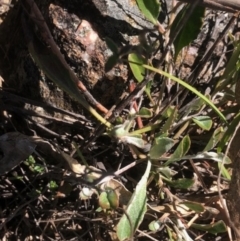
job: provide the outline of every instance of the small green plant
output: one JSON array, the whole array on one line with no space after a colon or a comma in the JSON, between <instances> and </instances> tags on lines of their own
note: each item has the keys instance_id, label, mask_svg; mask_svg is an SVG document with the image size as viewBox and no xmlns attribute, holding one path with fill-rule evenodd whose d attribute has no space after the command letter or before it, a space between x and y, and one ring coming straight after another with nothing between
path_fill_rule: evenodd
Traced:
<instances>
[{"instance_id":1,"label":"small green plant","mask_svg":"<svg viewBox=\"0 0 240 241\"><path fill-rule=\"evenodd\" d=\"M223 154L223 150L232 133L238 122L238 116L232 124L228 125L225 115L214 102L214 96L209 94L203 94L190 84L165 71L158 67L154 67L151 56L156 49L150 47L151 43L147 41L143 41L142 34L139 38L139 45L132 47L120 49L110 39L106 42L112 51L112 55L107 62L105 67L107 71L114 67L118 62L128 62L130 68L135 79L139 84L144 80L146 84L151 83L145 91L150 100L151 104L154 108L146 108L148 118L153 118L157 116L154 123L146 121L144 127L137 129L133 124L137 115L132 115L130 120L128 120L123 124L113 127L109 133L111 137L113 137L127 144L134 145L139 148L143 148L146 143L146 133L151 132L151 147L144 157L157 166L152 169L152 175L157 183L161 183L161 187L168 186L175 189L184 189L186 190L191 189L195 182L193 178L174 178L175 174L171 169L172 165L183 160L211 160L220 164L230 164L231 160ZM169 38L175 39L172 42L174 48L173 61L176 61L181 52L186 47L194 40L196 39L201 29L205 12L205 8L197 6L192 12L184 26L180 25L191 9L191 5L185 5L176 16L169 29ZM164 78L172 80L180 85L196 96L188 105L184 107L184 111L174 105L167 106L161 114L157 113L159 102L153 100L150 87L152 84L152 77L157 74ZM143 219L146 209L143 207L142 212L135 210L134 213L127 211L127 215L123 214L123 216L117 227L117 232L119 240L130 239L136 231L136 228ZM153 23L156 32L160 35L158 18L161 8L158 1L136 0L140 10L147 19ZM223 221L217 221L213 223L201 225L196 223L191 223L191 227L211 233L217 233L226 232L226 226ZM212 133L208 136L208 140L201 144L197 152L189 154L192 144L190 129L196 130L200 133ZM188 202L184 200L179 205L179 207L199 215L209 210L200 203L194 202ZM149 229L156 232L165 227L171 240L175 240L173 237L174 230L159 218L149 224ZM180 219L173 219L169 218L169 220L179 232L179 237L183 237L183 240L192 240L184 227L181 231L176 225L183 226ZM233 55L226 71L228 72L223 75L224 80L220 80L221 86L227 86L226 81L229 72L236 73L236 67L234 59L237 55ZM223 166L221 173L225 178L230 179L228 171ZM128 207L132 208L135 204L136 193L134 193ZM219 118L222 124L216 128L214 118ZM139 220L136 225L134 219L135 215L142 215L137 219ZM158 98L162 100L161 91ZM144 189L146 189L146 182L143 183ZM150 209L158 210L149 205ZM145 40L146 40L147 31L145 31ZM236 53L240 50L237 46ZM218 86L216 91L221 90ZM175 32L179 33L175 37ZM222 128L225 124L226 129ZM146 171L148 176L150 172Z\"/></svg>"},{"instance_id":2,"label":"small green plant","mask_svg":"<svg viewBox=\"0 0 240 241\"><path fill-rule=\"evenodd\" d=\"M38 173L42 174L44 171L44 167L41 165L37 163L36 163L35 159L31 154L28 159L24 162L25 166L26 164L32 172Z\"/></svg>"},{"instance_id":3,"label":"small green plant","mask_svg":"<svg viewBox=\"0 0 240 241\"><path fill-rule=\"evenodd\" d=\"M205 8L187 4L177 12L177 8L172 10L169 24L165 29L158 20L161 9L161 5L158 0L135 0L142 15L152 23L152 29L144 29L139 35L139 43L134 46L124 46L120 48L110 39L105 40L112 53L105 65L105 70L109 71L120 62L128 64L134 78L138 84L145 84L143 94L147 95L147 107L142 107L140 100L138 108L132 111L133 103L130 103L129 113L119 117L119 123L115 125L101 116L84 98L85 88L80 92L77 86L83 86L66 62L59 50L51 40L51 36L45 39L45 45L40 43L36 35L29 43L29 49L35 61L48 77L82 105L90 114L107 127L107 134L114 140L122 143L129 148L136 158L141 158L147 163L145 172L131 194L123 185L116 182L112 179L104 184L104 188L97 182L96 189L85 187L80 191L80 199L84 201L89 200L94 192L98 195L99 207L98 211L108 212L113 210L120 213L121 217L115 228L119 240L126 240L133 239L148 212L154 211L154 215L148 215L155 218L149 224L149 228L153 233L165 228L170 240L192 240L185 227L190 227L214 234L227 231L224 221L214 221L200 225L195 220L210 211L210 207L201 203L179 198L172 194L171 189L187 191L194 187L195 181L194 177L177 176L174 168L182 164L185 160L212 161L218 164L230 164L231 160L223 153L224 149L239 121L239 114L235 113L229 124L226 118L228 113L232 114L232 109L230 108L224 112L222 106L228 106L228 101L232 101L234 93L231 88L239 79L239 56L240 46L238 42L234 42L234 50L223 74L219 78L218 83L211 93L203 93L194 87L194 81L190 83L179 78L171 70L183 52L197 37L202 27ZM73 172L81 175L86 174L83 180L92 185L101 175L101 171L89 167L82 153L78 150L80 158L85 165L80 164L70 156L66 159ZM172 202L168 205L151 205L147 197L148 186L152 181L159 189L157 201L167 195ZM181 101L183 95L179 98L163 93L168 87L168 80L179 86L179 95L184 91L193 95L189 101ZM43 173L45 169L30 156L25 162L31 171L38 173ZM229 170L222 165L220 174L230 181ZM58 184L53 180L48 183L48 188L53 192L58 188ZM136 125L136 120L139 116L144 119L142 128ZM205 137L204 141L198 139L200 135ZM40 20L38 29L43 29ZM164 58L155 58L158 54ZM39 53L38 48L45 50ZM224 98L216 96L220 93ZM45 33L50 32L45 27ZM163 214L170 214L165 218ZM190 219L193 213L195 218ZM35 193L41 193L37 189ZM93 103L97 102L93 99Z\"/></svg>"},{"instance_id":4,"label":"small green plant","mask_svg":"<svg viewBox=\"0 0 240 241\"><path fill-rule=\"evenodd\" d=\"M58 187L58 183L57 185L56 181L52 180L53 181L50 181L48 185L50 190L53 191L55 191Z\"/></svg>"}]
</instances>

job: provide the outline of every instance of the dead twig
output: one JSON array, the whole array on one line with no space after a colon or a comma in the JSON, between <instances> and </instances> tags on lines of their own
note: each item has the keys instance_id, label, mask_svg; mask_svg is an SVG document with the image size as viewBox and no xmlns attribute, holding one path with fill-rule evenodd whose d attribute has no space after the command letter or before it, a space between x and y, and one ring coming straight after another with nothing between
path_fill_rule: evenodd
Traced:
<instances>
[{"instance_id":1,"label":"dead twig","mask_svg":"<svg viewBox=\"0 0 240 241\"><path fill-rule=\"evenodd\" d=\"M200 0L198 4L202 5L202 6L210 8L214 10L219 10L234 13L238 11L240 11L240 4L239 0ZM177 1L189 3L193 3L193 1L191 0L179 0Z\"/></svg>"}]
</instances>

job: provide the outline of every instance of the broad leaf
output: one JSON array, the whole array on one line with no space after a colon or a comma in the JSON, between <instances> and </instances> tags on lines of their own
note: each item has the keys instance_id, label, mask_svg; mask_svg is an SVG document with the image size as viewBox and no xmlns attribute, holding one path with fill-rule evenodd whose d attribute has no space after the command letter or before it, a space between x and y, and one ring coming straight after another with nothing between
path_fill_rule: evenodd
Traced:
<instances>
[{"instance_id":1,"label":"broad leaf","mask_svg":"<svg viewBox=\"0 0 240 241\"><path fill-rule=\"evenodd\" d=\"M227 169L226 169L224 165L221 164L223 163L218 163L218 167L221 172L221 175L225 178L230 181L231 180L231 176Z\"/></svg>"},{"instance_id":2,"label":"broad leaf","mask_svg":"<svg viewBox=\"0 0 240 241\"><path fill-rule=\"evenodd\" d=\"M158 169L161 174L162 174L169 179L173 176L172 175L173 170L166 166L167 167L161 167Z\"/></svg>"},{"instance_id":3,"label":"broad leaf","mask_svg":"<svg viewBox=\"0 0 240 241\"><path fill-rule=\"evenodd\" d=\"M146 70L145 69L142 65L142 64L146 63L146 61L143 57L138 55L134 53L132 53L128 55L128 58L129 64L134 76L138 82L141 82L144 78Z\"/></svg>"},{"instance_id":4,"label":"broad leaf","mask_svg":"<svg viewBox=\"0 0 240 241\"><path fill-rule=\"evenodd\" d=\"M205 210L204 206L200 203L195 202L191 201L182 201L184 202L180 202L179 204L183 204L189 208L190 209L196 212L203 212Z\"/></svg>"},{"instance_id":5,"label":"broad leaf","mask_svg":"<svg viewBox=\"0 0 240 241\"><path fill-rule=\"evenodd\" d=\"M116 192L116 191L111 188L106 188L106 190L101 193L99 197L99 204L102 209L108 209L112 208L114 209L118 207L119 205L119 198Z\"/></svg>"},{"instance_id":6,"label":"broad leaf","mask_svg":"<svg viewBox=\"0 0 240 241\"><path fill-rule=\"evenodd\" d=\"M214 148L220 140L222 138L224 131L222 127L218 127L217 130L216 128L212 136L209 141L205 147L203 151L206 152Z\"/></svg>"},{"instance_id":7,"label":"broad leaf","mask_svg":"<svg viewBox=\"0 0 240 241\"><path fill-rule=\"evenodd\" d=\"M173 112L175 112L176 108L175 106L170 106L162 112L162 116L165 118L168 118L173 115Z\"/></svg>"},{"instance_id":8,"label":"broad leaf","mask_svg":"<svg viewBox=\"0 0 240 241\"><path fill-rule=\"evenodd\" d=\"M114 190L114 191L117 195L119 198L119 205L122 206L127 206L128 203L132 195L132 193L127 189L126 188L122 183L116 180L111 178L111 179L105 182L104 182L100 185L100 189L104 191L105 190ZM111 196L109 196L110 203L111 205Z\"/></svg>"},{"instance_id":9,"label":"broad leaf","mask_svg":"<svg viewBox=\"0 0 240 241\"><path fill-rule=\"evenodd\" d=\"M125 121L123 124L117 125L112 128L109 133L109 135L115 138L120 138L129 134L130 133L126 130Z\"/></svg>"},{"instance_id":10,"label":"broad leaf","mask_svg":"<svg viewBox=\"0 0 240 241\"><path fill-rule=\"evenodd\" d=\"M224 222L220 220L220 221L217 222L212 224L198 224L194 223L190 226L192 227L199 230L206 231L210 233L215 234L222 233L227 231L227 228Z\"/></svg>"},{"instance_id":11,"label":"broad leaf","mask_svg":"<svg viewBox=\"0 0 240 241\"><path fill-rule=\"evenodd\" d=\"M222 153L208 152L203 152L205 153L200 153L196 155L192 156L186 156L182 158L185 159L208 159L213 160L220 163L224 161L225 164L230 164L231 162L231 160L226 156Z\"/></svg>"},{"instance_id":12,"label":"broad leaf","mask_svg":"<svg viewBox=\"0 0 240 241\"><path fill-rule=\"evenodd\" d=\"M143 118L148 118L152 117L152 111L149 109L145 107L141 108L137 114L139 116Z\"/></svg>"},{"instance_id":13,"label":"broad leaf","mask_svg":"<svg viewBox=\"0 0 240 241\"><path fill-rule=\"evenodd\" d=\"M194 113L199 112L202 107L203 109L203 107L205 104L204 100L201 98L198 97L194 99L189 103L187 104L185 112L185 116L189 116L187 115ZM210 99L210 96L206 96L206 98Z\"/></svg>"},{"instance_id":14,"label":"broad leaf","mask_svg":"<svg viewBox=\"0 0 240 241\"><path fill-rule=\"evenodd\" d=\"M136 0L138 6L140 10L148 20L152 22L152 23L156 25L158 21L158 17L160 12L160 4L158 0Z\"/></svg>"},{"instance_id":15,"label":"broad leaf","mask_svg":"<svg viewBox=\"0 0 240 241\"><path fill-rule=\"evenodd\" d=\"M191 119L200 127L204 130L210 130L212 126L212 121L210 117L208 116L198 116Z\"/></svg>"},{"instance_id":16,"label":"broad leaf","mask_svg":"<svg viewBox=\"0 0 240 241\"><path fill-rule=\"evenodd\" d=\"M145 146L145 144L142 138L131 136L125 136L121 138L120 138L123 142L137 146L139 148L143 149Z\"/></svg>"},{"instance_id":17,"label":"broad leaf","mask_svg":"<svg viewBox=\"0 0 240 241\"><path fill-rule=\"evenodd\" d=\"M176 107L173 109L170 107L166 113L166 114L170 113L170 115L167 120L165 124L163 125L162 130L163 133L169 133L167 132L171 129L170 128L174 122L174 120L175 120L177 116L178 110Z\"/></svg>"},{"instance_id":18,"label":"broad leaf","mask_svg":"<svg viewBox=\"0 0 240 241\"><path fill-rule=\"evenodd\" d=\"M111 70L118 62L119 58L119 56L115 54L112 55L108 58L106 63L105 64L105 72L107 72Z\"/></svg>"},{"instance_id":19,"label":"broad leaf","mask_svg":"<svg viewBox=\"0 0 240 241\"><path fill-rule=\"evenodd\" d=\"M111 39L107 37L106 38L105 40L108 47L113 53L114 54L118 54L118 48L115 42Z\"/></svg>"},{"instance_id":20,"label":"broad leaf","mask_svg":"<svg viewBox=\"0 0 240 241\"><path fill-rule=\"evenodd\" d=\"M188 151L190 147L191 143L191 141L188 135L184 137L179 144L177 148L174 152L170 158L164 165L165 166L167 166L171 163L175 161L177 161L181 159Z\"/></svg>"},{"instance_id":21,"label":"broad leaf","mask_svg":"<svg viewBox=\"0 0 240 241\"><path fill-rule=\"evenodd\" d=\"M160 224L159 220L155 220L151 222L148 227L149 227L150 230L154 232L158 231L161 227L161 222Z\"/></svg>"},{"instance_id":22,"label":"broad leaf","mask_svg":"<svg viewBox=\"0 0 240 241\"><path fill-rule=\"evenodd\" d=\"M105 192L105 191L101 193L99 197L99 205L102 209L106 210L104 209L110 209L111 207L111 205L108 199L107 192Z\"/></svg>"},{"instance_id":23,"label":"broad leaf","mask_svg":"<svg viewBox=\"0 0 240 241\"><path fill-rule=\"evenodd\" d=\"M201 7L202 6L197 6L193 11L191 15L186 24L185 24L176 38L174 42L175 52L175 59L183 48L189 45L192 41L196 39L201 29L203 23L203 19L205 11L205 8ZM173 35L175 31L179 28L179 24L180 20L184 18L188 11L189 11L190 5L186 5L178 14L173 23L171 28L170 35L170 36Z\"/></svg>"},{"instance_id":24,"label":"broad leaf","mask_svg":"<svg viewBox=\"0 0 240 241\"><path fill-rule=\"evenodd\" d=\"M181 178L173 181L172 181L165 179L164 179L168 185L177 189L187 189L191 187L194 183L194 180L193 179Z\"/></svg>"},{"instance_id":25,"label":"broad leaf","mask_svg":"<svg viewBox=\"0 0 240 241\"><path fill-rule=\"evenodd\" d=\"M171 139L166 137L159 137L161 138L156 138L152 147L149 153L151 159L158 159L169 150L173 147L174 143L174 140Z\"/></svg>"},{"instance_id":26,"label":"broad leaf","mask_svg":"<svg viewBox=\"0 0 240 241\"><path fill-rule=\"evenodd\" d=\"M138 184L131 198L125 211L128 215L124 214L120 220L117 226L117 235L120 241L124 240L129 239L132 237L136 230L138 228L142 221L145 213L147 209L146 205L146 201L147 197L146 196L147 180L150 172L151 166L151 164L149 160L147 166L147 167L145 172Z\"/></svg>"}]
</instances>

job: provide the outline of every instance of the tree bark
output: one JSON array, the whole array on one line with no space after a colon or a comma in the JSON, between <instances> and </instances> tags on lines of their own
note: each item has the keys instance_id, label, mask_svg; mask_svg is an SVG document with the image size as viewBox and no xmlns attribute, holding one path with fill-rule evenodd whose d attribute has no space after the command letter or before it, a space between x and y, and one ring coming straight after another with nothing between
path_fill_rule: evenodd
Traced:
<instances>
[{"instance_id":1,"label":"tree bark","mask_svg":"<svg viewBox=\"0 0 240 241\"><path fill-rule=\"evenodd\" d=\"M232 141L231 141L228 155L231 159L233 163L232 170L232 174L231 181L228 194L227 197L227 204L229 211L231 221L234 226L233 228L235 232L236 239L234 240L239 241L240 241L240 235L238 230L240 230L240 155L239 148L240 134L240 130L239 125L235 134Z\"/></svg>"}]
</instances>

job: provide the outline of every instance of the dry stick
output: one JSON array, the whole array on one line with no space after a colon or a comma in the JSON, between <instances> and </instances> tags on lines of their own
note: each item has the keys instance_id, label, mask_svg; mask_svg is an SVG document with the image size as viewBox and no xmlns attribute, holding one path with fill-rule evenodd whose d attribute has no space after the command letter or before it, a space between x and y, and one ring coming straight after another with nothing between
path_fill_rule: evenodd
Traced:
<instances>
[{"instance_id":1,"label":"dry stick","mask_svg":"<svg viewBox=\"0 0 240 241\"><path fill-rule=\"evenodd\" d=\"M148 237L146 238L150 239L154 241L158 241L159 240L154 238L150 235L149 235L146 233L138 229L137 228L137 232L138 232L143 236Z\"/></svg>"},{"instance_id":2,"label":"dry stick","mask_svg":"<svg viewBox=\"0 0 240 241\"><path fill-rule=\"evenodd\" d=\"M0 109L9 111L22 115L26 116L30 116L39 117L39 118L55 122L60 123L71 125L72 125L75 120L76 122L76 119L71 120L67 120L54 117L43 114L41 114L35 111L29 109L19 108L14 106L16 105L10 104L8 105L0 103Z\"/></svg>"},{"instance_id":3,"label":"dry stick","mask_svg":"<svg viewBox=\"0 0 240 241\"><path fill-rule=\"evenodd\" d=\"M69 67L58 48L46 23L40 11L37 6L33 0L25 0L23 1L26 5L24 6L28 13L32 21L36 24L40 31L39 31L47 46L50 46L51 49L54 53L59 59L65 68L69 69ZM94 98L89 92L81 81L74 75L72 71L69 71L70 76L71 74L71 79L75 82L76 86L76 88L79 88L88 101L94 106L104 113L107 113L108 111L107 109L94 99Z\"/></svg>"},{"instance_id":4,"label":"dry stick","mask_svg":"<svg viewBox=\"0 0 240 241\"><path fill-rule=\"evenodd\" d=\"M205 7L206 7L210 8L214 10L218 10L235 13L236 11L240 11L240 1L238 0L202 0L198 3L201 5ZM190 0L179 0L178 1L187 3L191 3L194 1Z\"/></svg>"},{"instance_id":5,"label":"dry stick","mask_svg":"<svg viewBox=\"0 0 240 241\"><path fill-rule=\"evenodd\" d=\"M63 109L52 106L51 105L46 103L33 100L29 99L4 91L0 89L0 98L3 98L12 102L14 102L19 103L19 102L23 103L27 103L32 105L39 106L45 109L56 112L73 117L88 122L90 121L82 115L71 112ZM7 104L6 106L8 106Z\"/></svg>"},{"instance_id":6,"label":"dry stick","mask_svg":"<svg viewBox=\"0 0 240 241\"><path fill-rule=\"evenodd\" d=\"M21 205L19 206L13 211L8 216L0 225L0 230L10 221L19 213L19 211L32 202L39 198L42 194L46 192L47 188L47 187L41 192L43 193L37 196L32 198L31 200L27 201Z\"/></svg>"},{"instance_id":7,"label":"dry stick","mask_svg":"<svg viewBox=\"0 0 240 241\"><path fill-rule=\"evenodd\" d=\"M138 128L143 128L143 125L142 120L140 116L137 116L137 118ZM132 83L130 83L129 87L129 91L130 93L135 89L136 85L133 81ZM137 113L139 110L136 100L134 100L133 105L133 107Z\"/></svg>"},{"instance_id":8,"label":"dry stick","mask_svg":"<svg viewBox=\"0 0 240 241\"><path fill-rule=\"evenodd\" d=\"M195 164L191 158L190 161L189 159L191 165L195 172L199 180L199 181L201 184L203 188L206 193L209 193L209 191L205 183L201 174L198 170Z\"/></svg>"}]
</instances>

